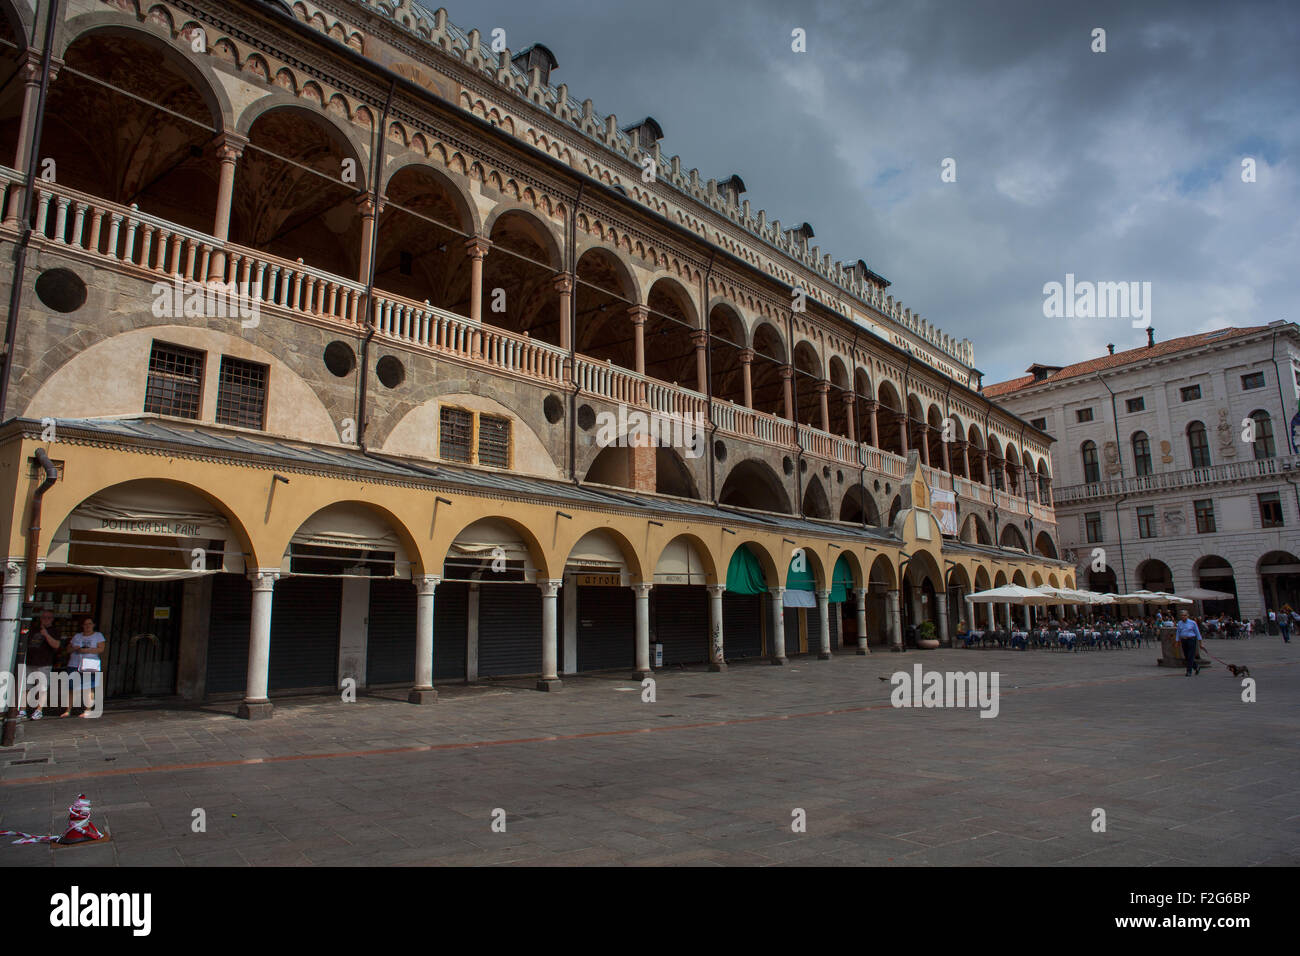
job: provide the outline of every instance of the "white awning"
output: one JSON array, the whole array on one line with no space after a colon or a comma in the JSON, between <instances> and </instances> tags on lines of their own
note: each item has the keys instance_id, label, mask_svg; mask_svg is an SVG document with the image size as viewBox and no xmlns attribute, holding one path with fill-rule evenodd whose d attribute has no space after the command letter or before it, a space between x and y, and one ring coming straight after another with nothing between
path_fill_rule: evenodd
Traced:
<instances>
[{"instance_id":1,"label":"white awning","mask_svg":"<svg viewBox=\"0 0 1300 956\"><path fill-rule=\"evenodd\" d=\"M707 577L697 551L689 540L678 538L669 543L660 557L654 573L654 583L661 584L703 585L707 583Z\"/></svg>"},{"instance_id":2,"label":"white awning","mask_svg":"<svg viewBox=\"0 0 1300 956\"><path fill-rule=\"evenodd\" d=\"M291 551L293 545L351 550L388 552L395 555L394 576L401 578L410 578L410 562L403 546L395 531L380 515L362 505L352 502L344 502L328 506L315 513L302 524L291 539ZM290 573L290 551L286 551L282 561L282 572ZM352 572L346 565L339 564L339 575L347 575Z\"/></svg>"}]
</instances>

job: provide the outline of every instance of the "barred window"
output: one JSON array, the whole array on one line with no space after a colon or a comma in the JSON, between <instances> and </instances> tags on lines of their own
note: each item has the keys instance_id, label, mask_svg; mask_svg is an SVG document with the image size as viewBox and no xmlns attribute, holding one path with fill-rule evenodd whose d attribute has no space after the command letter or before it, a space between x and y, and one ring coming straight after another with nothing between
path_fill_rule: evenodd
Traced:
<instances>
[{"instance_id":1,"label":"barred window","mask_svg":"<svg viewBox=\"0 0 1300 956\"><path fill-rule=\"evenodd\" d=\"M510 466L510 419L484 415L479 415L478 449L478 464L505 468Z\"/></svg>"},{"instance_id":2,"label":"barred window","mask_svg":"<svg viewBox=\"0 0 1300 956\"><path fill-rule=\"evenodd\" d=\"M150 413L197 419L200 411L204 356L203 352L155 341L152 346L149 362L144 411Z\"/></svg>"},{"instance_id":3,"label":"barred window","mask_svg":"<svg viewBox=\"0 0 1300 956\"><path fill-rule=\"evenodd\" d=\"M259 429L264 428L268 368L263 365L222 356L217 397L216 422L223 424Z\"/></svg>"},{"instance_id":4,"label":"barred window","mask_svg":"<svg viewBox=\"0 0 1300 956\"><path fill-rule=\"evenodd\" d=\"M1137 517L1139 537L1144 538L1153 538L1157 536L1156 527L1155 511L1154 507L1141 507L1137 509Z\"/></svg>"},{"instance_id":5,"label":"barred window","mask_svg":"<svg viewBox=\"0 0 1300 956\"><path fill-rule=\"evenodd\" d=\"M1257 496L1261 518L1261 524L1263 528L1275 528L1284 526L1283 512L1279 493L1266 493Z\"/></svg>"},{"instance_id":6,"label":"barred window","mask_svg":"<svg viewBox=\"0 0 1300 956\"><path fill-rule=\"evenodd\" d=\"M1216 533L1216 524L1213 503L1212 499L1200 499L1194 501L1197 534Z\"/></svg>"},{"instance_id":7,"label":"barred window","mask_svg":"<svg viewBox=\"0 0 1300 956\"><path fill-rule=\"evenodd\" d=\"M446 460L465 462L471 462L473 427L473 413L449 406L443 406L440 410L439 456Z\"/></svg>"},{"instance_id":8,"label":"barred window","mask_svg":"<svg viewBox=\"0 0 1300 956\"><path fill-rule=\"evenodd\" d=\"M1098 512L1085 513L1086 538L1088 543L1100 543L1103 539L1102 513Z\"/></svg>"}]
</instances>

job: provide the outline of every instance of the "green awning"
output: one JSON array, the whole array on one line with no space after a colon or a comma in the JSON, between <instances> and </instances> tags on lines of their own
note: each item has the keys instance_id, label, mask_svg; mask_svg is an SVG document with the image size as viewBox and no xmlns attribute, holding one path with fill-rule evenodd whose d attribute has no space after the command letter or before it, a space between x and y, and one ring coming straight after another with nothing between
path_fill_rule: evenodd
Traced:
<instances>
[{"instance_id":1,"label":"green awning","mask_svg":"<svg viewBox=\"0 0 1300 956\"><path fill-rule=\"evenodd\" d=\"M736 549L731 558L727 573L726 590L738 594L752 595L767 593L768 588L761 565L745 544Z\"/></svg>"},{"instance_id":2,"label":"green awning","mask_svg":"<svg viewBox=\"0 0 1300 956\"><path fill-rule=\"evenodd\" d=\"M836 562L833 573L829 599L829 603L847 602L850 594L854 587L854 582L851 569L845 555L841 555Z\"/></svg>"},{"instance_id":3,"label":"green awning","mask_svg":"<svg viewBox=\"0 0 1300 956\"><path fill-rule=\"evenodd\" d=\"M811 568L806 555L797 555L791 559L787 574L785 588L789 590L816 591L816 587ZM795 562L798 557L802 557L803 570L796 570Z\"/></svg>"}]
</instances>

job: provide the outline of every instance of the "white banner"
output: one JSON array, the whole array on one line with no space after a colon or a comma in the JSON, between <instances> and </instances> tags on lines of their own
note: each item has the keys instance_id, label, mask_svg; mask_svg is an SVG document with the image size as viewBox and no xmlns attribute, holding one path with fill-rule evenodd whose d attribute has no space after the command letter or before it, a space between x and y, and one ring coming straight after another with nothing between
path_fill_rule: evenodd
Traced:
<instances>
[{"instance_id":1,"label":"white banner","mask_svg":"<svg viewBox=\"0 0 1300 956\"><path fill-rule=\"evenodd\" d=\"M930 492L932 513L939 525L943 535L956 536L958 532L957 521L956 500L954 492L930 487Z\"/></svg>"}]
</instances>

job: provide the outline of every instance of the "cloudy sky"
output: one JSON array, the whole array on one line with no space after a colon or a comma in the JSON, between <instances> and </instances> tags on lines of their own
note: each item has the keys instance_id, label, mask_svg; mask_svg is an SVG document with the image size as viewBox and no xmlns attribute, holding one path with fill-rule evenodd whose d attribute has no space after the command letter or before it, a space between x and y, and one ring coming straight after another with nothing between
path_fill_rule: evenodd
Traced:
<instances>
[{"instance_id":1,"label":"cloudy sky","mask_svg":"<svg viewBox=\"0 0 1300 956\"><path fill-rule=\"evenodd\" d=\"M753 206L789 226L808 220L823 251L849 263L860 257L893 283L891 293L949 334L972 339L986 384L1019 374L1032 362L1063 364L1146 341L1126 318L1044 318L1044 283L1066 279L1151 282L1151 321L1159 340L1225 326L1300 320L1300 184L1295 153L1300 137L1300 5L1289 2L980 2L921 0L800 4L781 0L622 0L604 3L523 0L447 1L450 20L466 30L503 28L512 51L542 41L561 63L551 79L625 125L652 114L665 130L663 149L706 178L740 173ZM806 30L806 53L791 51L793 29ZM941 163L956 160L956 182L941 182ZM1093 52L1093 30L1104 28L1106 52ZM1256 182L1243 182L1242 161L1254 160Z\"/></svg>"}]
</instances>

